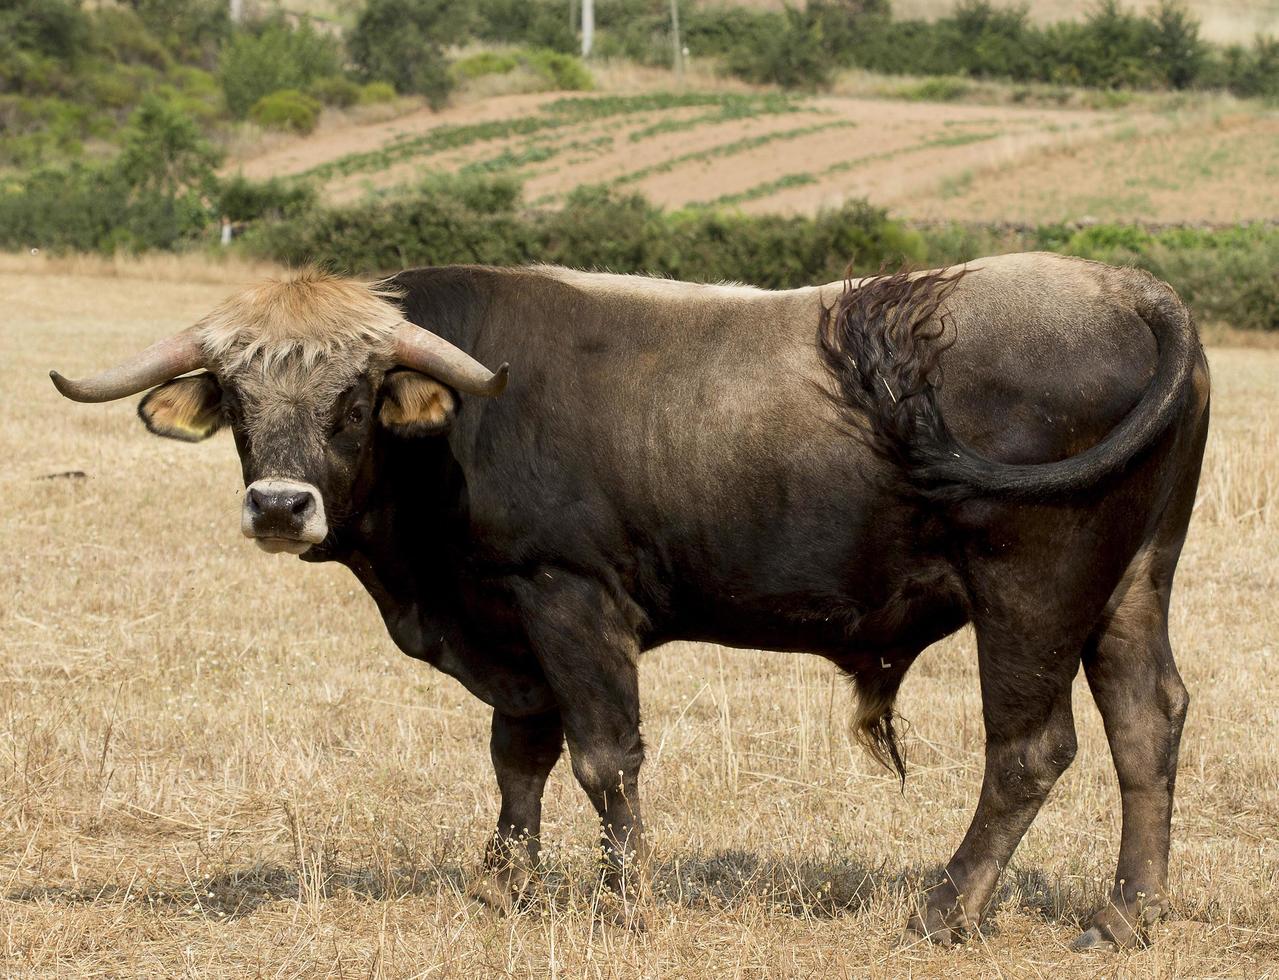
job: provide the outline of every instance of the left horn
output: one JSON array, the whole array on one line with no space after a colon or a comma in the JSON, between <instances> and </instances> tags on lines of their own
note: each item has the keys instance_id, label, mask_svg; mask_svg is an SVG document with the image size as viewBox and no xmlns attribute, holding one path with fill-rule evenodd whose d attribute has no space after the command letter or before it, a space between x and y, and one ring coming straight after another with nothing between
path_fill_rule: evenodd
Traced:
<instances>
[{"instance_id":1,"label":"left horn","mask_svg":"<svg viewBox=\"0 0 1279 980\"><path fill-rule=\"evenodd\" d=\"M504 363L494 372L489 371L485 366L457 347L427 330L406 322L397 327L395 338L395 359L398 364L424 373L464 393L489 397L500 395L506 386L509 366Z\"/></svg>"},{"instance_id":2,"label":"left horn","mask_svg":"<svg viewBox=\"0 0 1279 980\"><path fill-rule=\"evenodd\" d=\"M178 376L205 366L205 361L196 326L194 326L155 343L124 363L87 378L78 380L67 379L54 370L49 372L56 389L65 397L74 401L91 403L111 401L149 389Z\"/></svg>"}]
</instances>

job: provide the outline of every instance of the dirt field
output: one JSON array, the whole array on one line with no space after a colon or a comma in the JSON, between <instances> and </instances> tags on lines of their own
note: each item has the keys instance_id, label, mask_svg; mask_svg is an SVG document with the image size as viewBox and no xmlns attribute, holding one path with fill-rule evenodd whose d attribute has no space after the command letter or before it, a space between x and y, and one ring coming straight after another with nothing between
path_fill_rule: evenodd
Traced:
<instances>
[{"instance_id":1,"label":"dirt field","mask_svg":"<svg viewBox=\"0 0 1279 980\"><path fill-rule=\"evenodd\" d=\"M1176 110L1140 107L1109 111L947 103L841 96L790 100L782 108L757 93L737 93L757 101L750 113L708 105L670 108L618 107L604 117L566 123L554 116L561 94L510 95L474 100L436 114L424 109L388 121L332 124L307 139L278 139L260 152L243 154L228 167L254 178L310 174L330 201L347 202L413 185L436 172L470 171L513 176L523 182L527 202L552 205L581 184L602 183L639 191L666 208L711 203L756 212L809 213L863 196L905 218L1033 222L1081 219L1228 223L1273 218L1279 208L1279 165L1273 149L1279 136L1279 113L1224 98L1198 101ZM514 128L531 120L539 127L530 132Z\"/></svg>"},{"instance_id":2,"label":"dirt field","mask_svg":"<svg viewBox=\"0 0 1279 980\"><path fill-rule=\"evenodd\" d=\"M369 600L344 570L263 555L239 537L239 470L229 438L191 446L146 435L128 403L81 407L59 400L45 377L51 365L73 374L100 366L194 319L252 270L163 263L91 276L92 266L8 258L0 266L5 305L0 543L9 556L0 578L0 964L0 976L573 976L680 977L1275 976L1279 971L1279 649L1276 644L1279 351L1213 350L1214 426L1201 498L1174 598L1174 641L1193 703L1183 748L1171 872L1176 914L1151 949L1127 955L1077 956L1065 948L1108 885L1118 839L1118 795L1100 724L1082 680L1075 694L1081 751L1018 852L986 934L956 952L895 945L913 895L959 842L975 801L983 750L971 638L957 637L926 653L902 689L910 776L904 792L848 742L849 694L824 664L798 657L676 644L648 655L642 671L649 756L643 780L661 886L644 935L592 930L582 896L592 868L593 814L562 764L546 796L557 903L501 920L459 897L497 812L487 749L488 712L452 681L394 651Z\"/></svg>"}]
</instances>

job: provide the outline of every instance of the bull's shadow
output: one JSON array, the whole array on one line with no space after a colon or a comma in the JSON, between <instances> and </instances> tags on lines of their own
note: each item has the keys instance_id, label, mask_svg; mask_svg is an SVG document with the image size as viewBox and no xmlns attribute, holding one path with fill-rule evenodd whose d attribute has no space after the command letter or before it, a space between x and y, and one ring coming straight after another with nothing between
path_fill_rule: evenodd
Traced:
<instances>
[{"instance_id":1,"label":"bull's shadow","mask_svg":"<svg viewBox=\"0 0 1279 980\"><path fill-rule=\"evenodd\" d=\"M657 863L653 869L654 900L659 904L702 910L729 912L747 905L798 918L836 918L861 914L874 903L910 907L921 893L944 878L941 866L893 868L847 857L818 860L779 860L742 850L685 853ZM4 897L11 902L128 903L162 912L199 915L216 921L241 918L272 902L344 895L379 901L414 895L462 898L477 868L448 862L422 866L332 867L311 875L280 864L257 863L194 881L181 880L147 884L108 882L75 886L45 885L17 889ZM1013 906L1056 924L1081 926L1093 911L1088 897L1080 894L1077 883L1066 884L1035 869L1011 870L993 903L995 908ZM549 905L562 910L590 908L592 876L582 871L551 868L544 875L532 908Z\"/></svg>"}]
</instances>

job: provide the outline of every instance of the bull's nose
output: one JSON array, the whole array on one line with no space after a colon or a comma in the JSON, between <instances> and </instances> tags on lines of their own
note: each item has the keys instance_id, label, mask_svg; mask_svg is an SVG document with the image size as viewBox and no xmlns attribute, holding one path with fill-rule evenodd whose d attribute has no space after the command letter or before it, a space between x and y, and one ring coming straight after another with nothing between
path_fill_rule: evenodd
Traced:
<instances>
[{"instance_id":1,"label":"bull's nose","mask_svg":"<svg viewBox=\"0 0 1279 980\"><path fill-rule=\"evenodd\" d=\"M281 490L266 490L251 486L247 493L249 510L257 522L303 523L315 510L315 498L310 490L289 488Z\"/></svg>"},{"instance_id":2,"label":"bull's nose","mask_svg":"<svg viewBox=\"0 0 1279 980\"><path fill-rule=\"evenodd\" d=\"M246 490L243 505L242 528L244 534L255 539L267 550L286 550L298 553L298 549L287 543L297 543L303 551L307 546L323 541L328 532L322 498L312 485L299 481L280 479L264 479L253 482Z\"/></svg>"}]
</instances>

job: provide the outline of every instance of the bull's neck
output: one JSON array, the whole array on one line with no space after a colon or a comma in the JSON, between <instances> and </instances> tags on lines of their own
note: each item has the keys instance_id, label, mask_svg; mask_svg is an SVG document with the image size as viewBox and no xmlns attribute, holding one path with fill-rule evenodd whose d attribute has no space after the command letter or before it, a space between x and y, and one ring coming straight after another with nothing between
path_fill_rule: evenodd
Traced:
<instances>
[{"instance_id":1,"label":"bull's neck","mask_svg":"<svg viewBox=\"0 0 1279 980\"><path fill-rule=\"evenodd\" d=\"M413 440L389 439L377 463L375 483L351 529L339 560L350 567L378 604L394 634L394 617L406 616L435 618L453 608L456 582L455 566L464 543L458 537L464 533L464 497L445 442L441 439Z\"/></svg>"}]
</instances>

